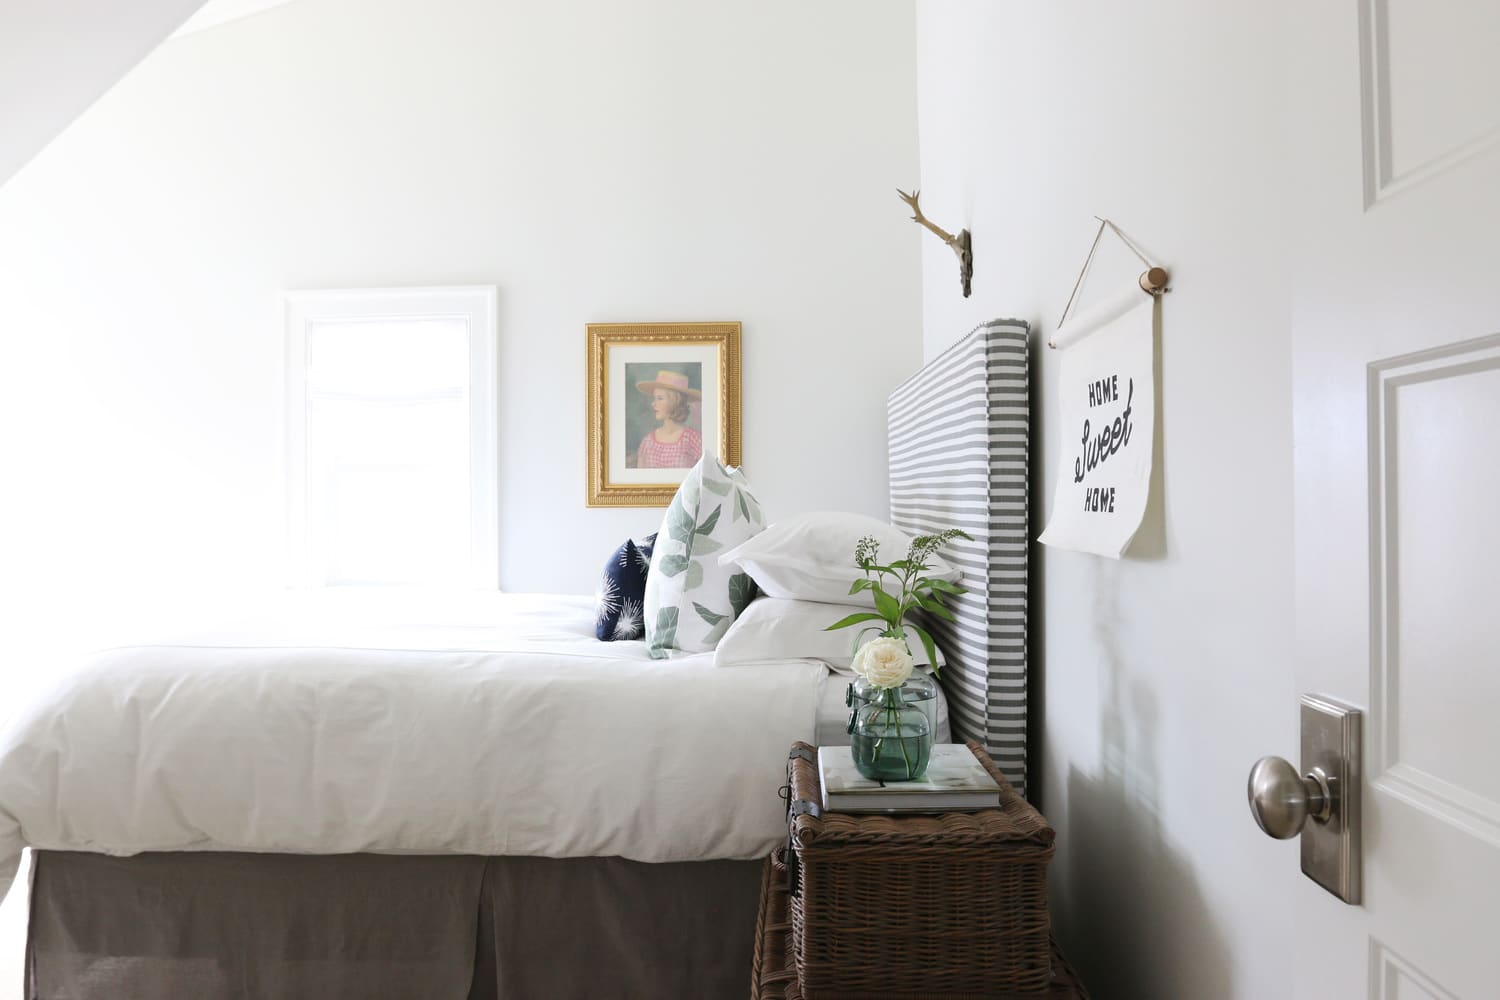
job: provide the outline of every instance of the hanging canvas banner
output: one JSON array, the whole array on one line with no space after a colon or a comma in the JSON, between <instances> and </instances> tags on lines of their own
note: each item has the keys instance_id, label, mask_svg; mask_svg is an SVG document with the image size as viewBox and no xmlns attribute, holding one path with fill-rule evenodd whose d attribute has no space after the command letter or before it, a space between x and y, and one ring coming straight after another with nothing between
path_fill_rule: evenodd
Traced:
<instances>
[{"instance_id":1,"label":"hanging canvas banner","mask_svg":"<svg viewBox=\"0 0 1500 1000\"><path fill-rule=\"evenodd\" d=\"M1155 298L1143 294L1134 284L1075 319L1058 333L1058 346L1072 342L1062 353L1059 386L1062 438L1050 518L1039 540L1046 545L1119 558L1141 525L1149 496L1153 452L1155 401L1153 362Z\"/></svg>"}]
</instances>

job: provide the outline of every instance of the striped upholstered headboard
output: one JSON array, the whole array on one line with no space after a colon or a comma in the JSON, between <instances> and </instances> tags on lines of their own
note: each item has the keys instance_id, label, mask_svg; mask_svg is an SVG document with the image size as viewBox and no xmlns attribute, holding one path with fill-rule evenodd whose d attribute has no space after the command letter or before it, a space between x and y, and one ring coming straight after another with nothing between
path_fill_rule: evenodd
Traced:
<instances>
[{"instance_id":1,"label":"striped upholstered headboard","mask_svg":"<svg viewBox=\"0 0 1500 1000\"><path fill-rule=\"evenodd\" d=\"M973 541L956 540L943 550L944 557L962 568L968 593L952 602L958 623L928 622L948 661L941 674L955 739L976 738L1023 796L1026 792L1028 483L1028 324L1018 320L996 320L976 328L899 387L888 398L891 522L914 535L958 526L973 536Z\"/></svg>"}]
</instances>

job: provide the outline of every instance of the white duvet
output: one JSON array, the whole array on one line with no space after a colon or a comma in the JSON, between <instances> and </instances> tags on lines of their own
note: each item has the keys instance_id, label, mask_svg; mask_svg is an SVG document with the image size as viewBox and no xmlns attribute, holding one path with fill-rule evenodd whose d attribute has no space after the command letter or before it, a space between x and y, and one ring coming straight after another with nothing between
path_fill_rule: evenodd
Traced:
<instances>
[{"instance_id":1,"label":"white duvet","mask_svg":"<svg viewBox=\"0 0 1500 1000\"><path fill-rule=\"evenodd\" d=\"M116 648L94 656L39 697L0 733L0 897L11 883L24 846L126 855L144 851L361 852L461 853L482 855L617 856L651 862L764 856L786 832L777 793L790 743L813 739L817 700L827 670L813 661L716 669L710 653L652 662L640 642L599 643L592 635L592 601L583 597L486 594L447 601L436 607L323 598L311 607L293 605L264 620L172 642Z\"/></svg>"}]
</instances>

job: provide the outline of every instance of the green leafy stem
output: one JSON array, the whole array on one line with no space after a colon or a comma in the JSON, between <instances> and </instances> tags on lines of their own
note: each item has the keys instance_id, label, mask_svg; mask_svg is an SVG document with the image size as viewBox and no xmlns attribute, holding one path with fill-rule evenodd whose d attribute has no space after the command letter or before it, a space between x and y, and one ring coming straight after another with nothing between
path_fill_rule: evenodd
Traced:
<instances>
[{"instance_id":1,"label":"green leafy stem","mask_svg":"<svg viewBox=\"0 0 1500 1000\"><path fill-rule=\"evenodd\" d=\"M928 561L946 544L956 538L973 539L961 529L951 528L934 534L917 536L913 539L905 557L887 565L879 562L879 542L872 536L865 536L857 542L854 553L854 565L865 574L853 582L849 591L850 596L870 591L875 605L875 611L854 613L827 627L828 631L864 625L855 635L853 646L857 649L863 636L873 630L884 636L906 640L908 631L919 639L935 674L938 669L937 645L928 630L906 618L911 611L920 610L945 621L954 622L957 618L944 602L967 591L962 586L928 576L931 567Z\"/></svg>"},{"instance_id":2,"label":"green leafy stem","mask_svg":"<svg viewBox=\"0 0 1500 1000\"><path fill-rule=\"evenodd\" d=\"M912 761L907 750L907 741L901 725L900 694L887 692L884 701L884 710L887 732L894 731L902 754L906 777L910 779L915 777ZM874 757L878 760L885 741L883 737L876 740L874 747Z\"/></svg>"}]
</instances>

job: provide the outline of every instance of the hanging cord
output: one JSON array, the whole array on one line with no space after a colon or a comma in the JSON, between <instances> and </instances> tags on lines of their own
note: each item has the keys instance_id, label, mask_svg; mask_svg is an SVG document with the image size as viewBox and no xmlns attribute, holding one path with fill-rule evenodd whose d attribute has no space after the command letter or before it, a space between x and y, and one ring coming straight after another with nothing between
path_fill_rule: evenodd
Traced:
<instances>
[{"instance_id":1,"label":"hanging cord","mask_svg":"<svg viewBox=\"0 0 1500 1000\"><path fill-rule=\"evenodd\" d=\"M1100 219L1101 224L1108 226L1135 254L1148 269L1154 266L1132 240L1114 223L1107 219ZM1095 219L1101 218L1095 215Z\"/></svg>"},{"instance_id":2,"label":"hanging cord","mask_svg":"<svg viewBox=\"0 0 1500 1000\"><path fill-rule=\"evenodd\" d=\"M1081 284L1093 259L1108 221L1100 218L1100 225L1090 249L1071 292L1064 310L1057 325L1059 330L1065 321Z\"/></svg>"},{"instance_id":3,"label":"hanging cord","mask_svg":"<svg viewBox=\"0 0 1500 1000\"><path fill-rule=\"evenodd\" d=\"M1069 313L1078 291L1094 258L1098 246L1106 227L1113 231L1120 239L1142 262L1149 269L1155 267L1136 244L1114 223L1110 219L1093 216L1100 221L1100 225L1087 256L1057 325L1057 329L1061 329Z\"/></svg>"}]
</instances>

